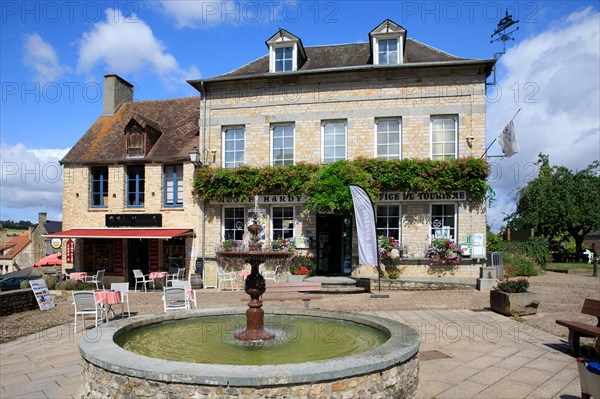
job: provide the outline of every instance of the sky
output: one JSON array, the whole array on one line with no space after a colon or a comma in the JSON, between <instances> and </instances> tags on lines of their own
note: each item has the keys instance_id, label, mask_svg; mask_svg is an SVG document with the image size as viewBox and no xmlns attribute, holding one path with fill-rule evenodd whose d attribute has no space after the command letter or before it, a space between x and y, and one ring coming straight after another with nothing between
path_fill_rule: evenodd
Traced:
<instances>
[{"instance_id":1,"label":"sky","mask_svg":"<svg viewBox=\"0 0 600 399\"><path fill-rule=\"evenodd\" d=\"M599 1L264 1L54 1L44 2L3 0L0 4L0 170L0 220L37 220L38 212L47 212L49 220L62 220L62 170L59 161L101 114L103 79L104 74L117 74L134 84L134 101L149 100L199 95L185 80L207 78L229 72L267 53L265 41L281 27L302 38L304 46L367 42L369 32L387 17L407 29L407 36L459 57L489 59L503 50L501 42L490 43L490 36L507 10L519 24L497 64L496 83L487 88L487 141L489 145L520 108L514 121L520 152L509 158L494 157L503 154L497 142L488 151L491 172L489 182L497 196L488 211L488 222L496 232L504 223L504 217L514 211L518 190L537 175L536 161L539 153L549 154L551 164L580 170L600 158L600 10Z\"/></svg>"}]
</instances>

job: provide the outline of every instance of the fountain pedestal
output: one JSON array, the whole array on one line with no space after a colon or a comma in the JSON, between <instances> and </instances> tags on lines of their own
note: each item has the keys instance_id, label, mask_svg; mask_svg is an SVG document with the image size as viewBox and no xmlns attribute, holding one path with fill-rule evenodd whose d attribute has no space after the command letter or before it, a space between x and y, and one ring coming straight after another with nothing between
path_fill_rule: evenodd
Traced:
<instances>
[{"instance_id":1,"label":"fountain pedestal","mask_svg":"<svg viewBox=\"0 0 600 399\"><path fill-rule=\"evenodd\" d=\"M275 338L275 333L267 332L264 328L264 312L260 298L266 289L265 281L259 270L259 265L269 259L285 259L291 255L285 252L276 252L262 251L262 245L259 241L258 236L263 229L257 222L257 215L255 212L252 225L248 226L248 230L251 234L249 247L249 251L221 251L216 253L220 256L228 258L240 258L251 265L251 273L246 278L244 286L246 292L250 297L249 307L246 312L246 328L233 336L237 339L244 341L265 341Z\"/></svg>"}]
</instances>

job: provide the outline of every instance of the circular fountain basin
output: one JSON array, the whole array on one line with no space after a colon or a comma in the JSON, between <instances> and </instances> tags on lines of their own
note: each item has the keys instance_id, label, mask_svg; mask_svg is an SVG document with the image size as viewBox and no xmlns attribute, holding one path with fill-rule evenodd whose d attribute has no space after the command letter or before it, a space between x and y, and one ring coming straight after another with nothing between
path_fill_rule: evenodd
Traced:
<instances>
[{"instance_id":1,"label":"circular fountain basin","mask_svg":"<svg viewBox=\"0 0 600 399\"><path fill-rule=\"evenodd\" d=\"M363 327L378 330L388 340L358 353L321 360L300 360L294 363L232 365L219 363L200 363L193 361L167 360L143 355L126 350L115 342L133 331L144 327L151 328L177 320L186 323L198 319L228 316L244 316L244 308L226 308L222 309L203 309L144 316L115 321L93 330L87 330L80 342L80 351L86 364L83 371L85 397L98 398L122 396L152 398L175 397L226 397L251 398L267 396L274 397L318 397L337 398L368 397L378 393L384 397L404 398L412 397L417 388L419 335L413 328L395 321L367 315L307 309L272 308L265 310L265 319L269 327L269 317L284 319L301 318L316 318L332 322L357 324ZM161 345L150 341L147 345Z\"/></svg>"}]
</instances>

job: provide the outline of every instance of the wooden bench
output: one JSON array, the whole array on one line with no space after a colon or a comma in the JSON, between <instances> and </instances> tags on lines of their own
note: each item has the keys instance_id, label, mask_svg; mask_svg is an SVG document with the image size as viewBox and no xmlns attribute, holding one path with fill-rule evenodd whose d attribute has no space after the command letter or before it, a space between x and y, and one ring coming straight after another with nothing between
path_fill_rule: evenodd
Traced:
<instances>
[{"instance_id":1,"label":"wooden bench","mask_svg":"<svg viewBox=\"0 0 600 399\"><path fill-rule=\"evenodd\" d=\"M600 300L590 299L592 298L585 298L581 313L597 317L597 322L596 326L578 321L556 320L556 323L569 328L569 349L574 356L579 356L580 346L580 337L600 338Z\"/></svg>"},{"instance_id":2,"label":"wooden bench","mask_svg":"<svg viewBox=\"0 0 600 399\"><path fill-rule=\"evenodd\" d=\"M305 294L302 296L296 296L271 298L271 297L266 298L262 297L260 301L275 301L298 300L303 300L305 308L309 308L310 301L314 299L321 299L321 296L309 295L309 293L321 291L321 282L310 282L305 281L301 282L288 282L284 283L276 282L267 282L265 293L280 292L299 292Z\"/></svg>"}]
</instances>

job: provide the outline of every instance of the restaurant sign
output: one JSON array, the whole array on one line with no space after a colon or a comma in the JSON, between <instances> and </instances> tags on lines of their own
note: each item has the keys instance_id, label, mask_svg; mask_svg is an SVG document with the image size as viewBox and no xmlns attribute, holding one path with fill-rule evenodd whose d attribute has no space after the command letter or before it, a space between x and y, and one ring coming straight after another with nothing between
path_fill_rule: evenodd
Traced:
<instances>
[{"instance_id":1,"label":"restaurant sign","mask_svg":"<svg viewBox=\"0 0 600 399\"><path fill-rule=\"evenodd\" d=\"M74 263L74 243L72 239L70 238L69 238L66 244L66 263Z\"/></svg>"},{"instance_id":2,"label":"restaurant sign","mask_svg":"<svg viewBox=\"0 0 600 399\"><path fill-rule=\"evenodd\" d=\"M378 203L385 202L413 202L436 201L467 201L467 196L466 191L444 191L442 192L388 192L380 194L377 200Z\"/></svg>"},{"instance_id":3,"label":"restaurant sign","mask_svg":"<svg viewBox=\"0 0 600 399\"><path fill-rule=\"evenodd\" d=\"M234 204L246 205L250 205L291 204L302 204L306 202L309 196L303 195L258 195L255 202L255 197L247 197L240 199L221 198L210 202L213 204L221 205Z\"/></svg>"}]
</instances>

